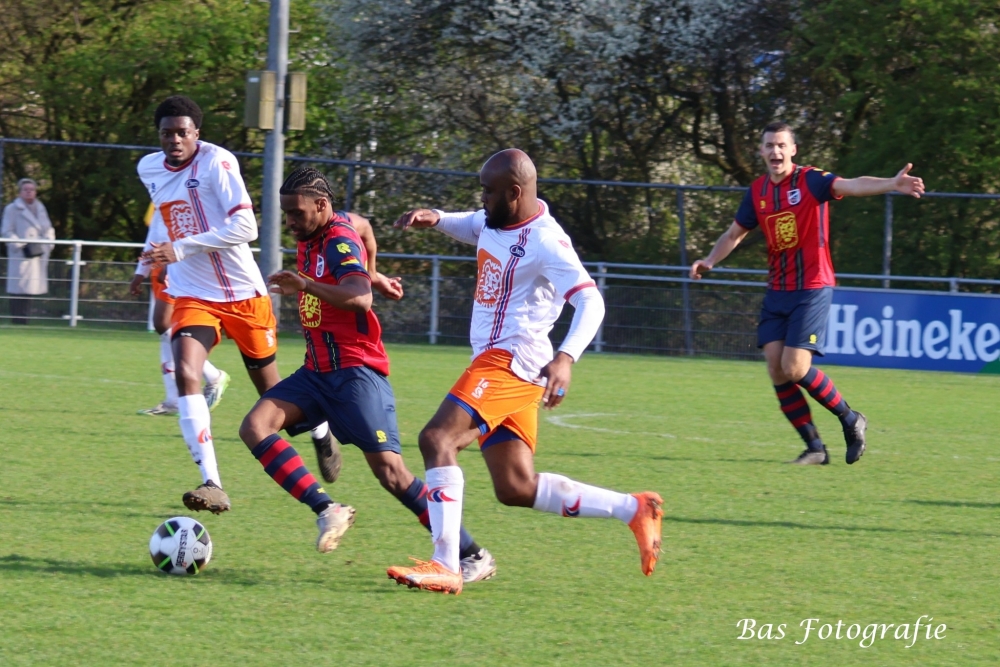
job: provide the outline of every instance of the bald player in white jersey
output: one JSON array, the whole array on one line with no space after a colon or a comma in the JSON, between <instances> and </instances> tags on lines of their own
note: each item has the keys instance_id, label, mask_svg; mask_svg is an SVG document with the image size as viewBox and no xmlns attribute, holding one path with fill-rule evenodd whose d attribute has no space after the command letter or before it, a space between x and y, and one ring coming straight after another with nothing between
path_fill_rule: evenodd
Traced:
<instances>
[{"instance_id":1,"label":"bald player in white jersey","mask_svg":"<svg viewBox=\"0 0 1000 667\"><path fill-rule=\"evenodd\" d=\"M276 324L268 291L247 243L257 238L257 226L252 205L234 155L225 149L199 139L203 114L195 101L183 96L171 96L158 106L153 116L163 151L142 157L136 170L163 221L169 241L150 243L151 249L142 254L143 261L152 265L169 265L168 293L175 301L171 322L171 334L179 399L180 428L190 453L200 469L204 483L181 497L187 508L221 513L230 509L229 497L222 489L211 431L209 408L200 387L203 364L224 330L239 348L250 378L261 395L281 380L275 363L277 347ZM325 423L312 432L324 480L333 482L340 469L340 453Z\"/></svg>"},{"instance_id":2,"label":"bald player in white jersey","mask_svg":"<svg viewBox=\"0 0 1000 667\"><path fill-rule=\"evenodd\" d=\"M483 210L453 214L423 209L407 212L396 223L396 228L433 227L458 240L477 245L478 274L471 328L473 361L420 434L419 445L424 458L434 553L430 561L417 561L415 567L391 567L387 574L398 583L431 591L458 594L462 589L458 550L464 479L456 454L478 438L499 501L506 505L527 507L568 517L617 518L630 526L638 542L643 574L652 575L661 544L662 498L656 493L623 494L584 484L555 473L536 473L533 466L539 402L551 410L561 403L570 384L571 368L592 341L604 316L603 298L573 249L568 236L549 213L548 206L537 198L536 171L529 157L520 150L510 149L494 154L480 170ZM569 332L554 358L548 335L567 301L576 309Z\"/></svg>"}]
</instances>

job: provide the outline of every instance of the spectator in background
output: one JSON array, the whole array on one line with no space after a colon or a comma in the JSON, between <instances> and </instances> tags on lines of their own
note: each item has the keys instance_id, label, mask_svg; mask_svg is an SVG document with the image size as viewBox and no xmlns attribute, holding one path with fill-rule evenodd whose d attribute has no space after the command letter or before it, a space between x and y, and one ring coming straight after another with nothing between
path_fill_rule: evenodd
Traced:
<instances>
[{"instance_id":1,"label":"spectator in background","mask_svg":"<svg viewBox=\"0 0 1000 667\"><path fill-rule=\"evenodd\" d=\"M47 270L48 258L55 245L39 241L55 239L55 234L45 207L37 198L37 183L32 179L24 178L18 181L18 197L4 208L0 236L7 238L17 238L24 242L7 243L8 264L7 279L7 294L14 295L10 300L10 311L13 324L27 324L30 306L30 296L45 295L48 291Z\"/></svg>"}]
</instances>

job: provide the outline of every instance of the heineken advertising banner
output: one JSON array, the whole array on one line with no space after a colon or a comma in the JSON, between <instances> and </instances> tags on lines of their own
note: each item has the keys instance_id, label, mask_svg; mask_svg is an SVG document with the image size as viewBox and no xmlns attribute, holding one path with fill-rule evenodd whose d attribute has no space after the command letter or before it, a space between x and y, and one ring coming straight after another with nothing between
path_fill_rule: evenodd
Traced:
<instances>
[{"instance_id":1,"label":"heineken advertising banner","mask_svg":"<svg viewBox=\"0 0 1000 667\"><path fill-rule=\"evenodd\" d=\"M842 288L835 288L830 312L824 362L852 366L967 372L1000 373L1000 296L984 295L895 292Z\"/></svg>"}]
</instances>

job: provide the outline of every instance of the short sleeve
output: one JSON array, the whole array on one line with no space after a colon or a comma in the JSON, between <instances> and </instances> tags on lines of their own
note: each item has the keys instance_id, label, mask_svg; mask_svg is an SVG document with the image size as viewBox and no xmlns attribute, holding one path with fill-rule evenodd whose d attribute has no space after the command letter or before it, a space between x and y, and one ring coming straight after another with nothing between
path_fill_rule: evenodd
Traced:
<instances>
[{"instance_id":1,"label":"short sleeve","mask_svg":"<svg viewBox=\"0 0 1000 667\"><path fill-rule=\"evenodd\" d=\"M359 274L370 278L363 261L364 254L356 241L345 236L338 236L329 239L325 248L324 256L330 275L339 281L351 274Z\"/></svg>"},{"instance_id":2,"label":"short sleeve","mask_svg":"<svg viewBox=\"0 0 1000 667\"><path fill-rule=\"evenodd\" d=\"M576 252L565 235L552 235L541 239L539 258L541 268L540 272L552 283L561 297L567 300L579 290L597 286L587 271L583 266Z\"/></svg>"},{"instance_id":3,"label":"short sleeve","mask_svg":"<svg viewBox=\"0 0 1000 667\"><path fill-rule=\"evenodd\" d=\"M835 195L832 189L833 183L840 177L830 172L822 171L816 168L810 168L805 174L806 184L814 198L821 203L843 198Z\"/></svg>"},{"instance_id":4,"label":"short sleeve","mask_svg":"<svg viewBox=\"0 0 1000 667\"><path fill-rule=\"evenodd\" d=\"M752 193L752 188L748 188L742 200L735 216L735 221L741 226L749 230L755 229L759 224L758 218L753 206L754 200Z\"/></svg>"},{"instance_id":5,"label":"short sleeve","mask_svg":"<svg viewBox=\"0 0 1000 667\"><path fill-rule=\"evenodd\" d=\"M231 216L238 211L246 209L252 209L252 203L239 170L239 165L234 156L226 151L219 151L211 162L210 167L211 177L215 192L227 216Z\"/></svg>"}]
</instances>

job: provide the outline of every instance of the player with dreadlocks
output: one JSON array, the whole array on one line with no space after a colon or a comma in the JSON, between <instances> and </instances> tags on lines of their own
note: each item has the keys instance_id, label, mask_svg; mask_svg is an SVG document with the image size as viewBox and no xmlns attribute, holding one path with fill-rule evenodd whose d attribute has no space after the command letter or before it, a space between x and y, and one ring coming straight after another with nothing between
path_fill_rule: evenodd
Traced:
<instances>
[{"instance_id":1,"label":"player with dreadlocks","mask_svg":"<svg viewBox=\"0 0 1000 667\"><path fill-rule=\"evenodd\" d=\"M402 458L392 388L388 381L389 361L381 340L381 327L372 307L372 286L381 284L380 289L399 289L398 279L388 279L374 271L374 238L367 220L358 215L332 210L332 194L325 178L317 170L305 168L292 172L280 189L281 207L286 217L286 227L297 240L297 272L281 271L267 278L272 290L285 296L298 295L300 319L306 343L305 365L265 393L242 422L240 436L268 474L290 494L316 512L319 531L317 550L331 552L354 520L355 509L332 501L307 469L291 444L277 434L284 429L293 434L326 420L338 441L358 446L379 482L429 528L426 485L408 470ZM496 570L495 560L462 528L460 552L462 573L465 583L491 578ZM358 229L367 229L367 243Z\"/></svg>"},{"instance_id":2,"label":"player with dreadlocks","mask_svg":"<svg viewBox=\"0 0 1000 667\"><path fill-rule=\"evenodd\" d=\"M170 322L170 333L178 393L177 405L181 430L194 462L199 466L203 483L181 497L186 508L220 513L230 509L229 496L223 491L211 433L209 404L200 386L205 362L211 350L220 342L223 328L239 348L250 378L261 394L281 380L275 363L277 347L275 320L265 284L247 243L257 238L257 226L251 203L234 154L216 145L199 140L203 113L193 99L173 95L162 102L154 111L154 122L163 150L140 159L137 173L148 191L167 236L160 243L151 239L141 259L149 266L168 266L169 283L165 292L175 300ZM317 451L328 454L322 468L326 479L333 482L340 467L339 451L326 426L318 424L312 435Z\"/></svg>"}]
</instances>

